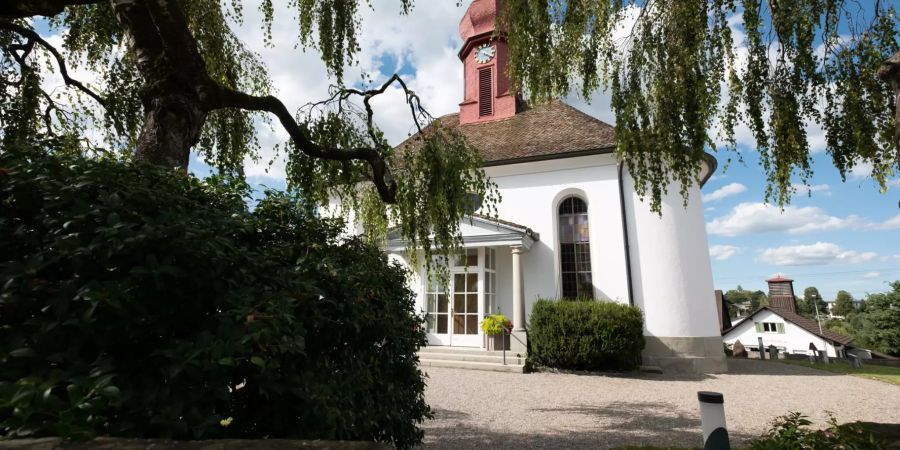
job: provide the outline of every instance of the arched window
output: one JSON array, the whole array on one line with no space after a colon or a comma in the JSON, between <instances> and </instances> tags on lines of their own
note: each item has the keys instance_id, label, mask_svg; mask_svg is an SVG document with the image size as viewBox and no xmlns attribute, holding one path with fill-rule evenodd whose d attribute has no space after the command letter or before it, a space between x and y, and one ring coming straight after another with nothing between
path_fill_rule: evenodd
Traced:
<instances>
[{"instance_id":1,"label":"arched window","mask_svg":"<svg viewBox=\"0 0 900 450\"><path fill-rule=\"evenodd\" d=\"M593 287L592 283L589 232L589 225L587 204L581 199L577 197L568 197L561 202L559 208L559 233L562 291L562 298L593 298Z\"/></svg>"}]
</instances>

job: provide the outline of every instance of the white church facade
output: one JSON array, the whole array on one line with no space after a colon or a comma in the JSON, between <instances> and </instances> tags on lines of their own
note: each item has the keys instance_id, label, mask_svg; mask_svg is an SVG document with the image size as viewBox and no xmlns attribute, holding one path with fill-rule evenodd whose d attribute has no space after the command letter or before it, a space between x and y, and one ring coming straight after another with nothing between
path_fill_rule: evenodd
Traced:
<instances>
[{"instance_id":1,"label":"white church facade","mask_svg":"<svg viewBox=\"0 0 900 450\"><path fill-rule=\"evenodd\" d=\"M501 312L513 321L512 353L524 354L527 344L528 319L534 302L542 298L584 297L635 305L644 313L646 345L642 363L671 371L708 373L726 371L717 313L699 185L690 187L690 203L685 209L677 185L663 199L661 216L636 194L632 178L615 157L614 128L562 102L530 107L512 91L504 69L507 59L506 43L492 36L498 0L474 0L459 26L464 44L459 54L465 73L465 88L459 113L438 118L442 125L457 128L483 154L485 172L497 186L502 200L497 206L497 219L475 215L461 223L465 252L452 263L449 287L430 284L422 266L409 268L415 273L410 287L418 295L418 308L426 318L429 345L480 349L486 343L479 324L486 314ZM406 265L404 241L390 240L386 249L391 258ZM705 182L716 168L711 156L699 172Z\"/></svg>"}]
</instances>

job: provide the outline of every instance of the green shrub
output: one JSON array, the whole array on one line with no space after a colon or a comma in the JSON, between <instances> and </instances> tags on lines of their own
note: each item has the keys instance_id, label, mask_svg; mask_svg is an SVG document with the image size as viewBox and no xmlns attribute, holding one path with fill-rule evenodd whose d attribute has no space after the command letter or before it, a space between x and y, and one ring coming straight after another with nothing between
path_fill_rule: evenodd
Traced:
<instances>
[{"instance_id":1,"label":"green shrub","mask_svg":"<svg viewBox=\"0 0 900 450\"><path fill-rule=\"evenodd\" d=\"M617 303L593 301L563 301L539 300L533 307L529 324L529 360L536 365L575 370L623 370L635 367L644 344L642 315L639 309Z\"/></svg>"},{"instance_id":2,"label":"green shrub","mask_svg":"<svg viewBox=\"0 0 900 450\"><path fill-rule=\"evenodd\" d=\"M753 450L830 449L865 450L876 450L885 448L884 444L876 439L874 435L860 423L851 423L839 425L833 415L828 414L828 427L824 430L815 430L808 428L811 423L803 414L797 412L793 412L779 417L774 420L771 428L761 437L752 441L749 448Z\"/></svg>"},{"instance_id":3,"label":"green shrub","mask_svg":"<svg viewBox=\"0 0 900 450\"><path fill-rule=\"evenodd\" d=\"M0 153L0 433L4 438L53 435L83 439L99 435L187 439L236 437L376 440L407 448L420 442L423 434L417 425L431 414L424 400L423 375L418 368L416 350L426 342L402 268L389 264L381 251L357 239L339 239L340 223L316 218L302 207L302 199L269 191L251 212L246 206L247 186L214 178L204 181L183 173L109 160L89 160L18 150Z\"/></svg>"},{"instance_id":4,"label":"green shrub","mask_svg":"<svg viewBox=\"0 0 900 450\"><path fill-rule=\"evenodd\" d=\"M505 331L504 326L507 330L511 330L513 324L502 314L493 314L485 316L485 317L481 324L482 331L486 335L493 336L502 335Z\"/></svg>"}]
</instances>

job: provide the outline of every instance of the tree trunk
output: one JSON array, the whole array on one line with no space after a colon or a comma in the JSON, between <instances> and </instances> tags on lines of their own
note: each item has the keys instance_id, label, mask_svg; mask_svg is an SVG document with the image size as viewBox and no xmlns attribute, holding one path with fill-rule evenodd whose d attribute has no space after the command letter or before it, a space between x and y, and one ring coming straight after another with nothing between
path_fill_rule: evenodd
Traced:
<instances>
[{"instance_id":1,"label":"tree trunk","mask_svg":"<svg viewBox=\"0 0 900 450\"><path fill-rule=\"evenodd\" d=\"M895 144L900 155L900 52L896 53L879 67L877 74L882 81L889 83L894 91L895 97Z\"/></svg>"},{"instance_id":2,"label":"tree trunk","mask_svg":"<svg viewBox=\"0 0 900 450\"><path fill-rule=\"evenodd\" d=\"M142 97L144 109L144 121L137 144L136 159L159 165L184 168L188 167L190 148L197 143L208 112L198 93L203 84L209 81L202 58L196 48L196 42L190 32L177 4L163 0L110 0L118 20L129 35L132 49L135 53L138 67L144 78Z\"/></svg>"},{"instance_id":3,"label":"tree trunk","mask_svg":"<svg viewBox=\"0 0 900 450\"><path fill-rule=\"evenodd\" d=\"M147 95L144 100L144 121L137 145L136 159L159 165L184 168L188 168L190 148L198 142L202 127L206 120L207 113L201 105L196 93L186 89L178 91L161 92L156 95Z\"/></svg>"}]
</instances>

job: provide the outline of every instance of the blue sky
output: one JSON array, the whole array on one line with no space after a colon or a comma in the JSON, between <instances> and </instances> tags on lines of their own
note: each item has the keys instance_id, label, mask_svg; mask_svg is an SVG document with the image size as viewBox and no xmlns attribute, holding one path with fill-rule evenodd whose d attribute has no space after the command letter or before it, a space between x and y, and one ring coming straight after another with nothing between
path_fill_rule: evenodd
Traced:
<instances>
[{"instance_id":1,"label":"blue sky","mask_svg":"<svg viewBox=\"0 0 900 450\"><path fill-rule=\"evenodd\" d=\"M795 279L797 291L816 285L827 300L842 288L857 296L887 289L886 282L900 279L900 180L894 179L888 193L880 193L863 166L842 181L821 147L821 130L809 129L815 147L811 198L800 191L784 211L762 205L766 181L746 132L737 132L745 165L735 162L723 173L723 165L703 189L706 219L716 288L727 290L739 285L749 289L765 289L764 279L779 272ZM410 17L400 17L398 0L373 0L374 10L364 9L358 66L347 69L347 80L360 79L363 72L373 75L377 83L397 71L418 94L435 117L457 111L462 92L462 67L456 55L459 49L458 24L468 2L458 8L455 0L432 0L417 3ZM258 12L248 6L246 21L235 32L266 61L279 96L291 110L326 97L331 83L317 54L294 47L296 28L291 11L276 11L273 48L264 47ZM246 162L250 182L274 188L284 188L284 158L272 152L274 145L287 139L283 131L261 127L262 163ZM400 90L390 89L384 97L375 101L377 123L393 143L399 143L413 128ZM567 100L575 106L607 122L613 122L608 96L601 92L587 102L574 97ZM198 176L209 172L209 167L192 157L191 168ZM91 83L92 74L74 69L72 76ZM276 9L285 9L284 1L276 3ZM717 155L722 164L728 155ZM62 83L51 79L47 84Z\"/></svg>"}]
</instances>

